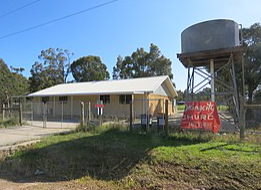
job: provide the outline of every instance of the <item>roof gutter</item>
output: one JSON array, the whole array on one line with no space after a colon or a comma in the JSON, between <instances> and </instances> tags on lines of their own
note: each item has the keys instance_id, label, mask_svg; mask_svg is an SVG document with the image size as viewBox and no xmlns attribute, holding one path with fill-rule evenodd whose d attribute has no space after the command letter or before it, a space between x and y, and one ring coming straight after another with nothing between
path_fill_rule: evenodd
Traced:
<instances>
[{"instance_id":1,"label":"roof gutter","mask_svg":"<svg viewBox=\"0 0 261 190\"><path fill-rule=\"evenodd\" d=\"M153 91L135 91L131 92L128 91L124 92L103 92L99 93L101 92L89 93L68 93L58 94L60 93L54 94L37 94L31 93L33 94L29 94L25 97L46 97L63 96L75 96L92 95L107 95L107 94L111 95L115 95L132 94L138 94L153 93Z\"/></svg>"}]
</instances>

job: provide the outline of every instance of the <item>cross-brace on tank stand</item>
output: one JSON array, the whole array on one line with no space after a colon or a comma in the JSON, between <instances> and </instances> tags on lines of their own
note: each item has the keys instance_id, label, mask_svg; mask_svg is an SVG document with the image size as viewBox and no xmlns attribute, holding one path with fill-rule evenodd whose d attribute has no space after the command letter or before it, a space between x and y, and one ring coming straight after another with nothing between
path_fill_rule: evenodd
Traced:
<instances>
[{"instance_id":1,"label":"cross-brace on tank stand","mask_svg":"<svg viewBox=\"0 0 261 190\"><path fill-rule=\"evenodd\" d=\"M206 93L203 95L209 95L214 102L216 96L226 96L226 101L229 99L233 102L232 103L234 123L237 127L239 126L240 110L240 104L238 91L237 86L235 70L235 65L239 65L242 60L243 52L245 51L245 47L239 46L238 47L222 49L188 53L177 54L177 56L182 63L188 70L187 84L186 95L186 101L193 101L195 97L193 97L205 87L210 84L211 86L211 93ZM228 75L228 81L221 80L219 77L219 73L223 72L227 71ZM195 75L199 76L203 79L199 83L195 84ZM229 120L229 119L220 113L222 120ZM209 68L210 73L206 71L206 68ZM219 90L217 92L216 88L217 86ZM227 96L230 95L229 98Z\"/></svg>"}]
</instances>

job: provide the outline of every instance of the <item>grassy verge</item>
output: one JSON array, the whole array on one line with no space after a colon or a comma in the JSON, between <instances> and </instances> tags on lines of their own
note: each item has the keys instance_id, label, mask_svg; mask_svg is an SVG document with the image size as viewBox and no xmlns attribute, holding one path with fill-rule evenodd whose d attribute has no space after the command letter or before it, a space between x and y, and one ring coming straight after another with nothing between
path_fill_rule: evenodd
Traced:
<instances>
[{"instance_id":1,"label":"grassy verge","mask_svg":"<svg viewBox=\"0 0 261 190\"><path fill-rule=\"evenodd\" d=\"M106 127L102 130L96 130L84 133L80 132L62 135L58 135L46 138L41 142L16 152L8 158L4 158L0 164L0 177L6 179L16 181L24 180L31 181L52 181L56 182L61 181L74 180L78 183L85 185L92 184L100 184L103 189L131 188L148 189L222 189L261 189L261 151L260 142L256 144L252 142L239 143L237 137L233 136L218 136L210 134L192 133L174 133L168 139L161 136L136 132L128 132L122 128L114 127L112 129Z\"/></svg>"},{"instance_id":2,"label":"grassy verge","mask_svg":"<svg viewBox=\"0 0 261 190\"><path fill-rule=\"evenodd\" d=\"M217 105L218 112L219 111L227 111L229 109L228 106L224 105Z\"/></svg>"}]
</instances>

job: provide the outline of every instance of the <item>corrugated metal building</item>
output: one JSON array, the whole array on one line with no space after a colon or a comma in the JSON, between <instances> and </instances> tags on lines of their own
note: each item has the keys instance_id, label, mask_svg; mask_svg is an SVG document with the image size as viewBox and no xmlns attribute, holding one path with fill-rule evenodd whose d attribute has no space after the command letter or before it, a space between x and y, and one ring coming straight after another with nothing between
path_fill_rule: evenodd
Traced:
<instances>
[{"instance_id":1,"label":"corrugated metal building","mask_svg":"<svg viewBox=\"0 0 261 190\"><path fill-rule=\"evenodd\" d=\"M129 117L130 109L129 105L132 100L135 117L141 114L147 114L156 115L164 112L164 102L167 98L170 102L169 111L170 114L174 114L175 110L173 106L173 99L178 95L169 77L167 76L158 76L156 77L152 77L129 79L120 80L102 81L60 84L28 95L28 96L33 98L33 113L40 116L42 112L42 102L46 102L48 106L47 114L53 118L61 116L61 110L63 110L63 115L69 119L78 118L80 114L80 102L90 102L92 106L92 111L95 116L96 113L95 105L98 101L104 103L103 116Z\"/></svg>"}]
</instances>

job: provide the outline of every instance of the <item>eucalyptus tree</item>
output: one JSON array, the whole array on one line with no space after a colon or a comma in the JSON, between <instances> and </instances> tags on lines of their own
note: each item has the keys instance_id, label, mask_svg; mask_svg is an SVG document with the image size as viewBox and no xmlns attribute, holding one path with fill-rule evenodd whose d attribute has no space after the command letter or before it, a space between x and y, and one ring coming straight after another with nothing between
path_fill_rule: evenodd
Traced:
<instances>
[{"instance_id":1,"label":"eucalyptus tree","mask_svg":"<svg viewBox=\"0 0 261 190\"><path fill-rule=\"evenodd\" d=\"M66 83L69 75L71 71L70 69L71 63L71 57L74 55L68 50L64 50L59 48L53 49L55 48L50 48L46 50L42 50L40 55L38 57L39 61L36 61L32 66L31 71L30 69L31 77L29 77L30 83L30 91L32 92L46 88L57 84Z\"/></svg>"},{"instance_id":2,"label":"eucalyptus tree","mask_svg":"<svg viewBox=\"0 0 261 190\"><path fill-rule=\"evenodd\" d=\"M90 56L81 57L72 63L71 68L72 74L76 82L94 81L107 80L110 78L109 72L107 70L107 66L102 62L100 57L98 56L94 56L90 55Z\"/></svg>"},{"instance_id":3,"label":"eucalyptus tree","mask_svg":"<svg viewBox=\"0 0 261 190\"><path fill-rule=\"evenodd\" d=\"M173 76L171 66L172 63L171 60L162 55L161 52L157 46L151 43L150 47L150 51L148 52L145 51L144 48L139 48L129 56L125 56L125 59L118 55L116 66L113 67L113 79L122 79L131 78L144 77L153 76L168 75L172 80Z\"/></svg>"},{"instance_id":4,"label":"eucalyptus tree","mask_svg":"<svg viewBox=\"0 0 261 190\"><path fill-rule=\"evenodd\" d=\"M261 31L261 27L260 23L256 23L247 28L243 28L242 32L243 34L243 44L247 46L247 50L244 57L245 59L245 83L247 88L248 94L248 103L252 103L253 99L253 93L261 83Z\"/></svg>"}]
</instances>

